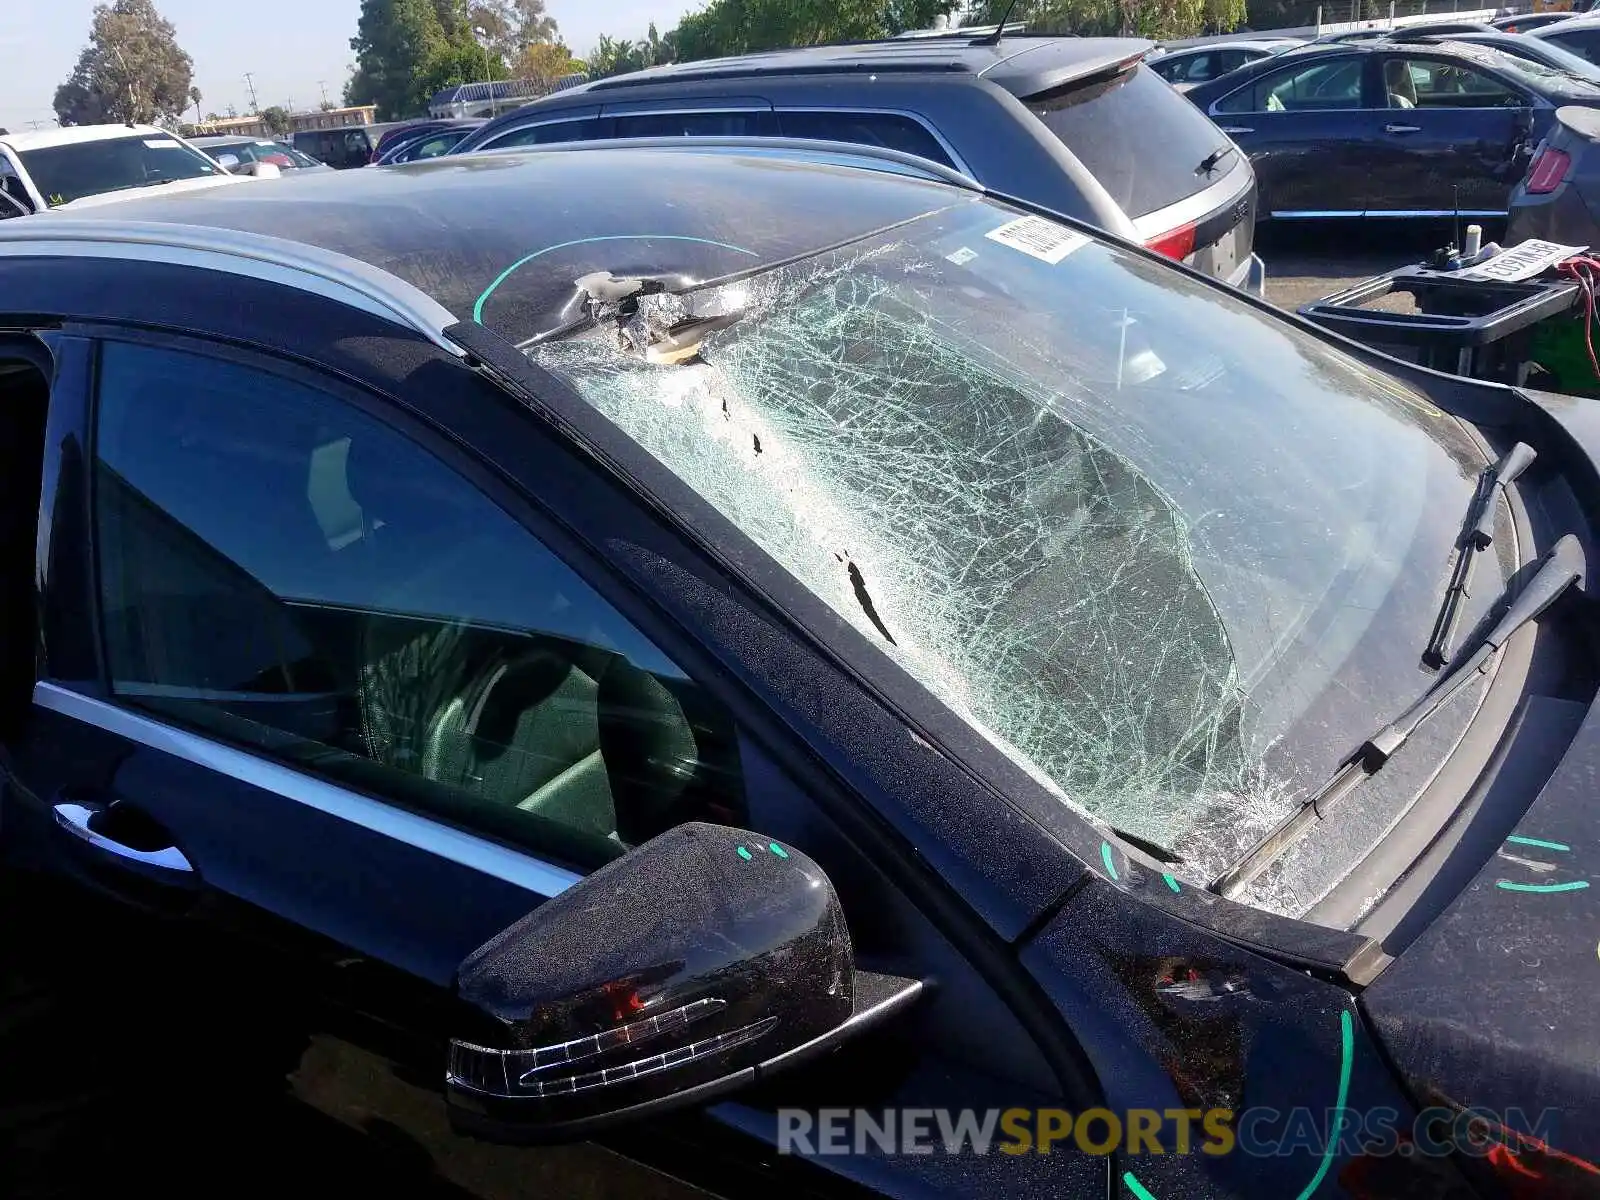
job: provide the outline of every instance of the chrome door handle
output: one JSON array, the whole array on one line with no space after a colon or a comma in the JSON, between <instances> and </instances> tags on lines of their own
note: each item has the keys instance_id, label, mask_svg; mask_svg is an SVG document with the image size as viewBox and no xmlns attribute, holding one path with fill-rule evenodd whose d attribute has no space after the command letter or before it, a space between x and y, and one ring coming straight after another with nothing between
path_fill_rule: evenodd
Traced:
<instances>
[{"instance_id":1,"label":"chrome door handle","mask_svg":"<svg viewBox=\"0 0 1600 1200\"><path fill-rule=\"evenodd\" d=\"M1255 132L1253 128L1249 127L1220 127L1222 132L1229 135L1243 134L1247 134Z\"/></svg>"},{"instance_id":2,"label":"chrome door handle","mask_svg":"<svg viewBox=\"0 0 1600 1200\"><path fill-rule=\"evenodd\" d=\"M137 869L142 868L147 875L193 876L194 868L185 855L174 846L152 851L140 850L102 835L90 827L90 820L100 811L79 803L63 802L53 806L54 819L58 827L90 846Z\"/></svg>"},{"instance_id":3,"label":"chrome door handle","mask_svg":"<svg viewBox=\"0 0 1600 1200\"><path fill-rule=\"evenodd\" d=\"M1390 134L1403 134L1421 132L1421 127L1410 125L1400 125L1390 124L1385 126L1385 131Z\"/></svg>"}]
</instances>

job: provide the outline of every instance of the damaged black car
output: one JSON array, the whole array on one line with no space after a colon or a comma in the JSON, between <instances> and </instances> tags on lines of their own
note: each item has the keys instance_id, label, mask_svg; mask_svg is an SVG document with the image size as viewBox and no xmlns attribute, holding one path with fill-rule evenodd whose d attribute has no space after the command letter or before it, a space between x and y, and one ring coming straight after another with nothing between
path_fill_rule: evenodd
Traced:
<instances>
[{"instance_id":1,"label":"damaged black car","mask_svg":"<svg viewBox=\"0 0 1600 1200\"><path fill-rule=\"evenodd\" d=\"M61 971L92 971L99 935L164 965L121 984L197 1028L274 1030L229 1087L283 1088L314 1057L339 1094L480 1181L548 1144L592 1141L720 1195L1473 1196L1528 1186L1575 1197L1600 1184L1600 1016L1590 1001L1600 932L1590 798L1600 754L1593 589L1600 427L1592 402L1429 373L1338 338L1146 250L993 198L895 151L684 139L455 157L0 225L0 404L5 430L0 845L16 894L89 905ZM212 1071L216 1042L120 1030L108 1048L52 1045L47 1091L91 1071L136 1081L145 1108Z\"/></svg>"}]
</instances>

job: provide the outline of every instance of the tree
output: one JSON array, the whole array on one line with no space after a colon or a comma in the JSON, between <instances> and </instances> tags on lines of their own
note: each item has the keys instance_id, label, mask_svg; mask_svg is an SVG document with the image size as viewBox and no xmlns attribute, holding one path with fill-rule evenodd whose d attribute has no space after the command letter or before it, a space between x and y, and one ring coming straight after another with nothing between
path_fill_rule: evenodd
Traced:
<instances>
[{"instance_id":1,"label":"tree","mask_svg":"<svg viewBox=\"0 0 1600 1200\"><path fill-rule=\"evenodd\" d=\"M197 122L200 118L200 105L202 98L202 94L200 90L197 86L191 86L188 95L188 102L194 106Z\"/></svg>"},{"instance_id":2,"label":"tree","mask_svg":"<svg viewBox=\"0 0 1600 1200\"><path fill-rule=\"evenodd\" d=\"M602 33L598 38L596 46L586 60L588 73L593 80L631 72L645 65L637 43L624 39L615 39Z\"/></svg>"},{"instance_id":3,"label":"tree","mask_svg":"<svg viewBox=\"0 0 1600 1200\"><path fill-rule=\"evenodd\" d=\"M1136 35L1156 39L1170 39L1212 32L1228 32L1240 26L1246 18L1246 0L1030 0L1024 0L1013 14L1012 20L1025 20L1032 32L1084 35ZM995 22L1007 6L1005 0L988 0L976 20Z\"/></svg>"},{"instance_id":4,"label":"tree","mask_svg":"<svg viewBox=\"0 0 1600 1200\"><path fill-rule=\"evenodd\" d=\"M175 27L159 15L152 0L118 0L94 8L89 39L68 79L56 90L53 107L62 126L129 121L175 121L191 101L192 59L177 45Z\"/></svg>"},{"instance_id":5,"label":"tree","mask_svg":"<svg viewBox=\"0 0 1600 1200\"><path fill-rule=\"evenodd\" d=\"M704 8L687 16L661 41L679 62L746 52L856 39L879 38L931 25L936 17L949 14L960 7L961 0L713 0Z\"/></svg>"},{"instance_id":6,"label":"tree","mask_svg":"<svg viewBox=\"0 0 1600 1200\"><path fill-rule=\"evenodd\" d=\"M395 119L425 108L431 79L461 64L441 62L453 54L433 0L362 0L357 35L349 42L356 55L356 70L346 90L347 103L376 105L381 120Z\"/></svg>"},{"instance_id":7,"label":"tree","mask_svg":"<svg viewBox=\"0 0 1600 1200\"><path fill-rule=\"evenodd\" d=\"M268 131L279 136L288 135L292 129L292 122L290 114L284 107L275 105L262 110L259 114L260 119Z\"/></svg>"},{"instance_id":8,"label":"tree","mask_svg":"<svg viewBox=\"0 0 1600 1200\"><path fill-rule=\"evenodd\" d=\"M477 0L470 6L468 23L471 28L483 30L492 53L506 63L515 62L526 47L539 44L559 45L558 23L545 12L545 0Z\"/></svg>"},{"instance_id":9,"label":"tree","mask_svg":"<svg viewBox=\"0 0 1600 1200\"><path fill-rule=\"evenodd\" d=\"M527 46L516 61L513 70L517 78L527 80L535 84L539 94L549 92L560 79L584 69L584 64L575 60L566 46L559 43L537 42Z\"/></svg>"}]
</instances>

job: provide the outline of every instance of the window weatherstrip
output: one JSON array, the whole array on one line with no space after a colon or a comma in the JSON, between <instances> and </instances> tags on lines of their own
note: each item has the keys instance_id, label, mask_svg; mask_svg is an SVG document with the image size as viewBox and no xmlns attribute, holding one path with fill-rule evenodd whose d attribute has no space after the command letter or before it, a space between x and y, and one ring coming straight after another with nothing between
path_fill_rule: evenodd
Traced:
<instances>
[{"instance_id":1,"label":"window weatherstrip","mask_svg":"<svg viewBox=\"0 0 1600 1200\"><path fill-rule=\"evenodd\" d=\"M334 785L275 762L173 727L47 681L35 684L35 705L295 802L544 897L554 897L583 878L576 873L480 837Z\"/></svg>"}]
</instances>

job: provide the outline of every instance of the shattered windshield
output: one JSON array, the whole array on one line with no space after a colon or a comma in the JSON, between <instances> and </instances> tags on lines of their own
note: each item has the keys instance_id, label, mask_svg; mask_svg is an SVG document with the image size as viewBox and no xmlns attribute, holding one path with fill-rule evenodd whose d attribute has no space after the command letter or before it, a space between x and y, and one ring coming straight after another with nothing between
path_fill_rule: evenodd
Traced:
<instances>
[{"instance_id":1,"label":"shattered windshield","mask_svg":"<svg viewBox=\"0 0 1600 1200\"><path fill-rule=\"evenodd\" d=\"M1483 460L1459 425L1400 384L1202 282L1049 221L966 200L840 250L684 295L642 295L583 333L528 349L921 682L1070 805L1184 854L1188 872L1203 880L1278 819L1380 721L1410 702L1430 678L1420 664L1449 553Z\"/></svg>"}]
</instances>

